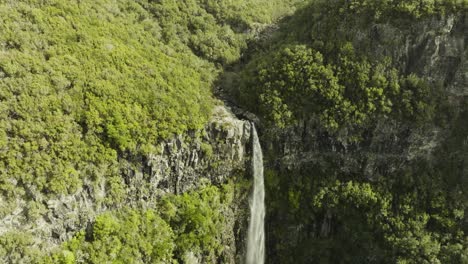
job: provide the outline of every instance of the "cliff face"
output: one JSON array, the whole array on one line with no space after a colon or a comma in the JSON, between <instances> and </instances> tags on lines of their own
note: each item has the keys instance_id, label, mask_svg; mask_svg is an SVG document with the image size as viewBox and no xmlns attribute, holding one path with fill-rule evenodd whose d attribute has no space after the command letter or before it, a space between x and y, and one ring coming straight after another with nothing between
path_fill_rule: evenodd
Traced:
<instances>
[{"instance_id":1,"label":"cliff face","mask_svg":"<svg viewBox=\"0 0 468 264\"><path fill-rule=\"evenodd\" d=\"M208 183L218 185L224 183L234 175L243 175L246 171L246 159L248 159L250 142L250 123L238 119L225 108L220 106L214 110L213 118L203 131L197 131L184 135L180 135L173 139L160 144L160 152L156 154L151 154L143 161L124 164L123 169L132 167L132 163L140 164L135 168L123 173L128 189L129 200L138 203L148 201L154 201L158 197L167 193L180 194L195 189Z\"/></svg>"},{"instance_id":2,"label":"cliff face","mask_svg":"<svg viewBox=\"0 0 468 264\"><path fill-rule=\"evenodd\" d=\"M428 81L431 85L443 87L441 97L448 101L449 106L440 111L447 111L432 123L426 123L420 126L387 117L383 117L367 128L363 139L356 143L347 141L348 130L344 128L335 135L331 135L319 127L318 121L313 119L303 120L293 127L282 130L275 128L265 130L263 138L269 158L267 168L273 176L266 185L270 186L267 206L271 208L268 215L267 233L270 233L268 244L270 263L312 263L311 259L317 259L310 247L316 240L331 238L339 229L339 224L333 212L329 211L322 215L315 215L306 209L312 202L304 192L295 197L292 190L301 189L313 194L315 187L299 188L307 177L311 178L305 182L314 182L314 178L338 177L341 175L377 184L382 178L389 179L405 173L428 173L432 170L450 167L451 181L457 182L458 186L466 186L468 175L467 167L468 157L468 129L466 119L468 91L468 80L466 40L467 25L466 14L426 19L410 25L372 24L365 28L349 32L343 27L341 34L350 36L355 47L360 47L363 42L370 43L367 52L369 57L378 58L391 56L399 70L407 74L414 73ZM294 255L293 260L281 257L286 255Z\"/></svg>"},{"instance_id":3,"label":"cliff face","mask_svg":"<svg viewBox=\"0 0 468 264\"><path fill-rule=\"evenodd\" d=\"M466 63L467 57L466 44L467 38L466 34L467 24L466 14L461 14L457 15L452 14L442 17L434 17L430 19L424 19L411 25L401 25L397 26L388 24L375 24L371 25L364 31L352 32L355 34L354 43L358 46L361 41L370 40L372 44L369 56L381 57L382 56L391 56L394 61L398 62L400 68L403 72L416 74L424 77L432 83L436 83L443 84L448 95L459 96L466 96L468 93Z\"/></svg>"},{"instance_id":4,"label":"cliff face","mask_svg":"<svg viewBox=\"0 0 468 264\"><path fill-rule=\"evenodd\" d=\"M238 119L224 107L219 106L214 109L213 117L203 130L180 135L159 145L160 152L143 157L121 157L119 165L124 185L124 203L118 204L107 204L103 202L106 198L106 188L107 182L103 182L99 185L85 185L72 195L59 197L57 199L45 200L40 196L36 196L36 203L40 203L45 205L44 213L31 219L24 206L31 201L17 201L17 208L10 214L5 216L0 222L0 235L13 231L32 235L37 247L49 250L69 239L78 231L90 225L96 216L106 211L128 206L135 208L151 208L155 205L159 198L167 194L179 194L212 184L220 185L230 180L241 178L247 173L250 147L250 123ZM246 199L247 195L239 194L240 200L236 201L226 212L227 224L222 230L226 248L223 258L234 264L236 256L240 259L242 242L247 210ZM3 262L8 260L7 254Z\"/></svg>"},{"instance_id":5,"label":"cliff face","mask_svg":"<svg viewBox=\"0 0 468 264\"><path fill-rule=\"evenodd\" d=\"M340 241L333 238L340 232L339 209L317 213L311 204L319 186L317 179L327 178L353 180L377 185L383 181L383 186L393 178L404 178L405 174L429 174L433 172L450 175L441 179L457 187L461 197L465 197L468 175L468 81L466 41L468 28L466 13L421 19L412 24L386 23L373 23L351 29L345 22L337 26L336 34L351 41L357 50L376 60L390 57L399 71L406 75L413 73L421 77L434 87L441 87L441 96L445 105L439 107L438 117L429 123L417 125L384 115L366 128L360 141L350 141L350 129L344 127L335 134L328 133L315 118L300 120L296 125L283 129L263 127L259 124L265 156L267 197L267 263L308 263L317 258L317 244L321 241ZM224 107L217 106L207 127L199 131L192 131L160 143L157 151L146 156L134 156L121 152L117 166L121 176L118 180L123 187L120 198L109 197L108 186L114 184L106 178L97 183L90 180L71 195L64 195L49 199L39 191L30 188L27 195L31 200L20 199L7 203L13 205L0 220L0 235L16 232L32 235L36 248L49 250L70 239L78 231L91 226L94 219L104 212L127 206L134 208L153 208L163 195L180 194L212 184L219 185L248 174L250 151L250 123L238 119ZM210 260L186 252L193 263L221 262L226 263L242 263L247 214L247 193L239 193L232 205L222 212L227 220L221 231L224 242L221 260ZM257 122L258 118L238 108L239 113ZM0 249L0 262L8 262L10 257ZM458 212L456 218L468 223L466 214ZM369 258L359 263L369 263L373 256L364 256ZM2 202L4 198L0 195L0 208L4 210ZM422 180L411 185L428 184ZM392 201L398 204L398 197Z\"/></svg>"},{"instance_id":6,"label":"cliff face","mask_svg":"<svg viewBox=\"0 0 468 264\"><path fill-rule=\"evenodd\" d=\"M425 127L413 129L410 124L387 118L376 123L365 139L357 144L346 142L346 128L335 137L327 136L326 132L318 130L316 120L304 120L294 127L284 130L273 129L267 132L268 135L274 135L273 142L268 145L276 153L283 167L287 168L296 167L311 162L319 162L328 153L340 156L344 163L341 169L347 171L361 163L357 162L358 156L374 157L367 161L365 172L370 176L376 169L378 160L390 165L385 171L390 172L405 164L405 162L418 157L428 157L444 138L450 133L451 127L443 127L443 124L425 124ZM468 95L468 81L466 40L467 21L465 16L457 16L451 15L440 19L425 20L409 27L402 29L390 24L377 24L371 25L365 30L343 33L356 36L353 42L357 48L362 41L370 39L373 44L368 56L377 58L385 56L391 56L399 68L408 73L415 73L434 85L443 84L443 97L447 97L460 113L463 109L463 102Z\"/></svg>"}]
</instances>

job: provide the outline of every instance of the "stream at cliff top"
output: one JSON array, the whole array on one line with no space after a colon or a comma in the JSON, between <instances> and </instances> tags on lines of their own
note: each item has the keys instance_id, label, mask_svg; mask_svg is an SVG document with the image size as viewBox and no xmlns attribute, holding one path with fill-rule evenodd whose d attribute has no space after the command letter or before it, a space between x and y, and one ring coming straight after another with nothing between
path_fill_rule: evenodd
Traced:
<instances>
[{"instance_id":1,"label":"stream at cliff top","mask_svg":"<svg viewBox=\"0 0 468 264\"><path fill-rule=\"evenodd\" d=\"M265 206L264 201L265 193L264 186L263 163L263 159L262 150L254 124L252 122L252 139L253 143L252 152L252 170L254 182L253 183L253 190L250 202L250 210L251 216L248 230L247 241L247 249L246 264L264 264L265 246L264 219L265 215Z\"/></svg>"}]
</instances>

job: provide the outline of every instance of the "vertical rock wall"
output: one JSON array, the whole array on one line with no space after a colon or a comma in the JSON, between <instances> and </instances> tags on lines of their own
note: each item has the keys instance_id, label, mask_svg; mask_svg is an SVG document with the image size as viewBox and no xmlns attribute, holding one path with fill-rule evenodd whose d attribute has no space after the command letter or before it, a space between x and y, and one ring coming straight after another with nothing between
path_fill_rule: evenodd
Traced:
<instances>
[{"instance_id":1,"label":"vertical rock wall","mask_svg":"<svg viewBox=\"0 0 468 264\"><path fill-rule=\"evenodd\" d=\"M10 214L0 219L0 235L13 231L28 233L32 235L39 248L49 250L69 239L78 231L88 226L96 216L107 210L113 210L125 205L142 208L151 208L162 195L169 194L179 194L211 184L220 185L235 177L239 178L244 177L249 168L248 164L250 152L250 123L238 119L226 108L222 106L217 106L210 121L202 131L192 131L165 141L158 145L159 152L144 156L120 157L119 163L124 189L124 204L103 203L102 199L106 199L106 183L84 185L74 194L40 202L45 204L46 212L32 219L28 215L25 208L28 201L16 201L17 209ZM241 243L245 221L237 217L246 218L244 211L248 212L247 203L247 195L239 195L245 198L240 200L226 212L228 225L223 230L223 235L226 239L226 249L225 257L229 263L233 263Z\"/></svg>"},{"instance_id":2,"label":"vertical rock wall","mask_svg":"<svg viewBox=\"0 0 468 264\"><path fill-rule=\"evenodd\" d=\"M365 134L363 140L357 143L347 141L347 130L344 129L334 136L321 129L315 119L304 120L293 127L280 130L275 128L267 129L263 136L269 157L267 169L274 171L291 186L297 185L295 175L307 175L303 177L323 177L342 174L349 175L363 175L370 181L376 181L380 177L392 177L393 174L416 166L418 160L433 164L441 163L437 151L452 135L460 119L457 115L464 111L468 97L468 76L467 61L468 55L466 47L468 24L465 16L448 15L443 17L425 19L411 25L374 24L351 32L343 30L342 34L350 37L355 47L365 49L369 57L378 58L391 57L401 71L407 74L414 73L422 77L431 84L443 87L442 96L447 99L454 112L448 124L429 123L418 127L390 118L383 118L371 126ZM267 228L269 263L277 263L278 256L287 255L317 237L327 238L333 227L333 217L329 212L321 219L312 220L298 219L288 212L280 211L269 211ZM287 192L281 198L288 200ZM465 171L458 172L468 177ZM280 202L269 199L270 203ZM465 130L465 135L468 143L468 135ZM467 143L459 149L468 147ZM313 259L314 256L302 257Z\"/></svg>"}]
</instances>

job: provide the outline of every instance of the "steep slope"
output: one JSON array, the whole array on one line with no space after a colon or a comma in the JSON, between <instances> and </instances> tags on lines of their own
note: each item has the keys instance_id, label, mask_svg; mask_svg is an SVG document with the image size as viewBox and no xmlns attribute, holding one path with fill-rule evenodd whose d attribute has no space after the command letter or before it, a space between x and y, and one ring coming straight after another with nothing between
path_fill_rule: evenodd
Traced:
<instances>
[{"instance_id":1,"label":"steep slope","mask_svg":"<svg viewBox=\"0 0 468 264\"><path fill-rule=\"evenodd\" d=\"M136 263L240 263L244 260L247 194L250 189L248 163L251 152L250 122L239 120L213 97L211 90L219 85L243 108L240 113L256 121L264 148L267 204L267 263L464 263L468 260L467 215L468 163L467 40L466 0L330 0L303 1L299 0L128 0L24 1L0 0L0 262L10 263L102 263L106 261ZM292 11L296 3L302 3L300 10L273 26L268 25Z\"/></svg>"},{"instance_id":2,"label":"steep slope","mask_svg":"<svg viewBox=\"0 0 468 264\"><path fill-rule=\"evenodd\" d=\"M213 184L219 187L230 179L245 174L244 161L247 156L248 135L243 132L248 124L238 120L220 107L211 92L215 80L224 67L238 59L249 38L258 27L271 22L290 10L292 1L224 1L196 0L184 1L162 0L152 1L140 0L20 1L0 0L0 261L33 263L81 230L87 228L86 238L92 238L95 217L104 212L128 206L125 212L107 213L125 221L141 219L133 215L158 214L157 201L167 194L194 191L195 202L210 204L211 200L198 197L195 189ZM224 250L216 243L217 250L212 255L208 243L192 254L201 261L216 261L222 251L228 262L233 262L236 251L232 237L241 227L233 218L215 234L217 240L223 232L231 236L224 241L231 248ZM85 258L91 242L86 239L83 250L75 256L67 253L54 261L102 261L105 255L93 260ZM175 249L163 256L181 260L185 253L176 242ZM184 233L168 218L162 219L169 223L176 239ZM245 200L241 199L225 211L227 215ZM130 246L121 250L139 250ZM134 261L143 261L136 256Z\"/></svg>"},{"instance_id":3,"label":"steep slope","mask_svg":"<svg viewBox=\"0 0 468 264\"><path fill-rule=\"evenodd\" d=\"M266 175L268 219L267 230L269 263L465 263L468 257L467 220L467 125L468 99L466 35L466 1L315 1L283 21L275 32L269 32L254 45L246 67L226 87L242 106L260 116L267 161Z\"/></svg>"}]
</instances>

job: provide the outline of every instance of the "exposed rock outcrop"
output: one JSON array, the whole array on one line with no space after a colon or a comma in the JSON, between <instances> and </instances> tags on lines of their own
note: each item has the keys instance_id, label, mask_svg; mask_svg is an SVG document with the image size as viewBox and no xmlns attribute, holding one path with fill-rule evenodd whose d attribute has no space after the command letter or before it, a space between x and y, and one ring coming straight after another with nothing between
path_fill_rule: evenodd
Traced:
<instances>
[{"instance_id":1,"label":"exposed rock outcrop","mask_svg":"<svg viewBox=\"0 0 468 264\"><path fill-rule=\"evenodd\" d=\"M364 138L358 142L347 141L349 131L345 128L333 136L323 130L315 119L304 120L293 127L282 129L272 128L264 131L263 139L267 148L265 152L273 153L266 167L280 174L279 178L286 178L294 187L295 175L307 173L307 177L327 177L323 174L361 175L370 181L376 181L380 177L391 177L396 173L416 167L421 160L434 167L441 160L437 152L447 139L451 137L457 123L465 122L459 116L466 104L468 98L467 41L467 21L465 15L449 15L438 18L424 19L412 25L401 26L389 24L376 24L351 32L343 30L342 34L350 37L355 47L368 49L369 57L378 58L391 57L401 71L407 74L414 73L422 77L431 84L443 87L443 96L454 110L446 124L430 123L417 126L387 117L383 117L370 126L364 134ZM270 263L278 263L275 256L290 254L291 250L300 248L315 237L328 237L333 223L333 216L327 213L322 219L306 223L303 219L297 219L283 211L269 212L269 251ZM460 145L459 149L468 149L465 139L464 146ZM362 47L363 43L370 42L371 46ZM460 173L468 177L462 166ZM287 200L287 193L280 197ZM314 256L303 256L305 260ZM468 139L467 131L464 136Z\"/></svg>"},{"instance_id":2,"label":"exposed rock outcrop","mask_svg":"<svg viewBox=\"0 0 468 264\"><path fill-rule=\"evenodd\" d=\"M160 151L147 156L129 157L121 157L119 163L124 189L124 204L111 204L103 202L108 194L105 186L110 183L104 181L99 184L92 183L82 186L74 195L58 197L52 200L43 200L38 196L35 202L21 200L16 203L17 209L0 220L0 235L12 231L28 233L33 236L38 247L49 250L69 239L78 231L90 224L96 216L107 210L115 209L125 205L143 208L151 208L163 194L180 194L210 184L221 185L235 176L243 176L249 167L245 166L249 159L250 143L250 122L239 120L227 109L223 106L216 106L210 121L203 130L189 132L160 143L158 147ZM236 205L225 212L228 224L223 231L223 235L226 239L224 257L228 263L234 263L238 251L236 247L236 240L243 239L244 220L237 217L243 210L247 210L246 195L244 200L236 201ZM33 216L29 213L31 204L37 204L43 213Z\"/></svg>"}]
</instances>

